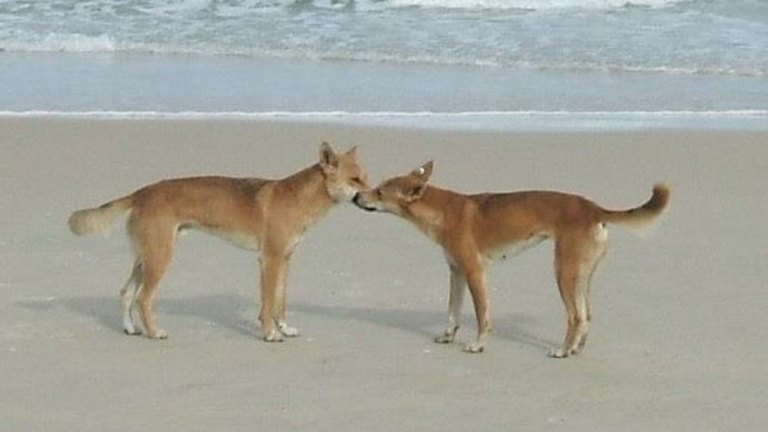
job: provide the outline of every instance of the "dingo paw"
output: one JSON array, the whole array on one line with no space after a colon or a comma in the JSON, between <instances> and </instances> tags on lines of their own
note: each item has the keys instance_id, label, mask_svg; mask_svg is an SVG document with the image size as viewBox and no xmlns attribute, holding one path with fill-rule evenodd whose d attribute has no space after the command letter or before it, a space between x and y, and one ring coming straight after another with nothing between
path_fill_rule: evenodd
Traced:
<instances>
[{"instance_id":1,"label":"dingo paw","mask_svg":"<svg viewBox=\"0 0 768 432\"><path fill-rule=\"evenodd\" d=\"M283 336L290 337L298 337L299 335L299 331L297 328L289 326L285 324L284 324L279 327L280 334L281 332Z\"/></svg>"},{"instance_id":2,"label":"dingo paw","mask_svg":"<svg viewBox=\"0 0 768 432\"><path fill-rule=\"evenodd\" d=\"M464 352L471 353L482 353L484 350L484 344L479 342L475 342L473 343L467 344L464 349Z\"/></svg>"},{"instance_id":3,"label":"dingo paw","mask_svg":"<svg viewBox=\"0 0 768 432\"><path fill-rule=\"evenodd\" d=\"M282 333L274 329L271 329L264 337L264 341L269 342L283 342L284 338Z\"/></svg>"},{"instance_id":4,"label":"dingo paw","mask_svg":"<svg viewBox=\"0 0 768 432\"><path fill-rule=\"evenodd\" d=\"M569 357L572 354L576 354L575 350L571 349L557 348L553 348L548 352L549 357L554 358L561 359Z\"/></svg>"},{"instance_id":5,"label":"dingo paw","mask_svg":"<svg viewBox=\"0 0 768 432\"><path fill-rule=\"evenodd\" d=\"M160 329L150 332L149 332L147 336L151 339L159 339L157 340L167 339L169 336L167 332L161 329Z\"/></svg>"}]
</instances>

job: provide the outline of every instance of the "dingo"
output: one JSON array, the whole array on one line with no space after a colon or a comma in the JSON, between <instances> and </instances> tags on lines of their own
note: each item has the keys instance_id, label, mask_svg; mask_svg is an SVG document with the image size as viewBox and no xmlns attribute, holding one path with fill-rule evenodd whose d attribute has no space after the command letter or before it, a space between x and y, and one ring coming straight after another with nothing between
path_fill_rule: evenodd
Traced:
<instances>
[{"instance_id":1,"label":"dingo","mask_svg":"<svg viewBox=\"0 0 768 432\"><path fill-rule=\"evenodd\" d=\"M351 200L357 193L367 189L365 173L356 160L355 147L343 155L335 153L327 143L322 143L319 162L284 179L270 180L255 178L201 177L166 180L144 187L129 195L91 209L77 210L69 219L70 229L78 235L100 232L106 234L112 221L127 210L131 210L127 223L127 231L134 247L135 261L129 279L121 291L124 331L130 335L140 334L132 319L132 307L137 303L144 329L149 338L164 339L168 333L158 328L152 310L152 303L159 282L171 260L177 232L186 228L196 228L224 238L243 248L260 252L261 280L261 311L259 316L265 341L282 341L284 336L298 336L298 331L285 322L285 285L290 257L307 229L327 212L334 203Z\"/></svg>"},{"instance_id":2,"label":"dingo","mask_svg":"<svg viewBox=\"0 0 768 432\"><path fill-rule=\"evenodd\" d=\"M431 161L409 174L388 179L372 190L361 192L353 198L353 203L366 210L393 213L408 220L443 248L451 272L448 325L444 333L434 340L439 343L452 343L459 327L463 294L467 285L472 296L478 325L478 340L467 345L465 351L474 353L483 351L491 328L484 267L489 263L518 253L551 237L555 242L555 269L558 286L567 314L567 330L562 347L551 350L550 355L559 358L579 353L584 347L591 318L589 300L591 279L598 263L605 253L608 233L604 223L643 226L654 221L668 206L670 191L665 185L656 185L649 201L637 208L625 211L608 211L583 197L561 193L538 191L467 195L426 185L434 167Z\"/></svg>"}]
</instances>

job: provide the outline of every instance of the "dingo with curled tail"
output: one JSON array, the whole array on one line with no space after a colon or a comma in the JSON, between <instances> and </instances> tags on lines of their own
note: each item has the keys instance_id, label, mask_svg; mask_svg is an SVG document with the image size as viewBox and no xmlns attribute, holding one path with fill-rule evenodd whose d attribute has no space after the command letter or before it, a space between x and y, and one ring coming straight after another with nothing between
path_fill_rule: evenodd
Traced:
<instances>
[{"instance_id":1,"label":"dingo with curled tail","mask_svg":"<svg viewBox=\"0 0 768 432\"><path fill-rule=\"evenodd\" d=\"M655 185L650 199L639 207L624 211L607 210L580 196L556 192L534 191L467 195L427 185L434 166L431 161L411 173L386 180L372 190L360 192L352 201L365 210L393 213L408 220L443 248L450 270L449 318L447 328L435 341L439 343L452 343L459 327L463 296L467 286L473 299L478 327L477 340L464 348L469 352L483 352L491 327L485 273L485 268L488 263L511 256L550 238L555 242L555 270L557 282L567 315L567 329L562 346L551 351L550 356L561 358L578 353L584 348L592 316L590 306L590 282L597 266L606 251L608 234L606 223L642 227L655 221L668 206L671 191L664 184Z\"/></svg>"},{"instance_id":2,"label":"dingo with curled tail","mask_svg":"<svg viewBox=\"0 0 768 432\"><path fill-rule=\"evenodd\" d=\"M256 178L198 177L167 180L146 186L129 195L91 209L78 210L69 218L69 225L74 234L108 233L111 222L125 212L130 211L127 223L127 231L134 248L135 259L130 277L121 291L124 331L130 335L140 334L132 318L133 307L137 304L146 337L157 339L167 338L167 333L157 326L152 310L152 303L159 283L171 260L177 234L183 229L194 228L219 236L243 248L260 252L261 284L261 311L259 316L265 341L282 341L284 336L297 336L299 331L288 325L285 318L286 277L291 256L306 230L324 215L337 202L348 201L368 188L364 171L357 162L355 148L338 155L326 142L320 146L319 162L283 179L271 180Z\"/></svg>"}]
</instances>

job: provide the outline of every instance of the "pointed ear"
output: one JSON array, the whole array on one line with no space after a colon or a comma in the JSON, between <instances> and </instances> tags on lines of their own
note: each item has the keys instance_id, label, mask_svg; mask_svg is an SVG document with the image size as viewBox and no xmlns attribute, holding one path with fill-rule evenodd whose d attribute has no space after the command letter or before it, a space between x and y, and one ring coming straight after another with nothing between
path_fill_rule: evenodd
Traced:
<instances>
[{"instance_id":1,"label":"pointed ear","mask_svg":"<svg viewBox=\"0 0 768 432\"><path fill-rule=\"evenodd\" d=\"M433 161L429 161L420 167L415 170L410 174L418 178L421 182L426 183L429 179L432 173L433 169Z\"/></svg>"},{"instance_id":2,"label":"pointed ear","mask_svg":"<svg viewBox=\"0 0 768 432\"><path fill-rule=\"evenodd\" d=\"M351 157L356 157L357 146L355 146L353 147L344 154Z\"/></svg>"},{"instance_id":3,"label":"pointed ear","mask_svg":"<svg viewBox=\"0 0 768 432\"><path fill-rule=\"evenodd\" d=\"M338 156L333 150L327 142L322 142L320 149L320 159L319 163L324 172L328 172L336 169L339 163Z\"/></svg>"}]
</instances>

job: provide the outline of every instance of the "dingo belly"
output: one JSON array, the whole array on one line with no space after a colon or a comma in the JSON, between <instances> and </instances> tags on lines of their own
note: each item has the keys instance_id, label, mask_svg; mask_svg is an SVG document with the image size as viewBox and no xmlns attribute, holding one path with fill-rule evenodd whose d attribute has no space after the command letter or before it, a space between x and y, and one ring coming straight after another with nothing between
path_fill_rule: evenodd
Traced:
<instances>
[{"instance_id":1,"label":"dingo belly","mask_svg":"<svg viewBox=\"0 0 768 432\"><path fill-rule=\"evenodd\" d=\"M547 234L540 234L534 235L526 239L511 243L484 251L481 255L485 261L490 263L511 258L523 252L528 249L537 245L549 237Z\"/></svg>"}]
</instances>

